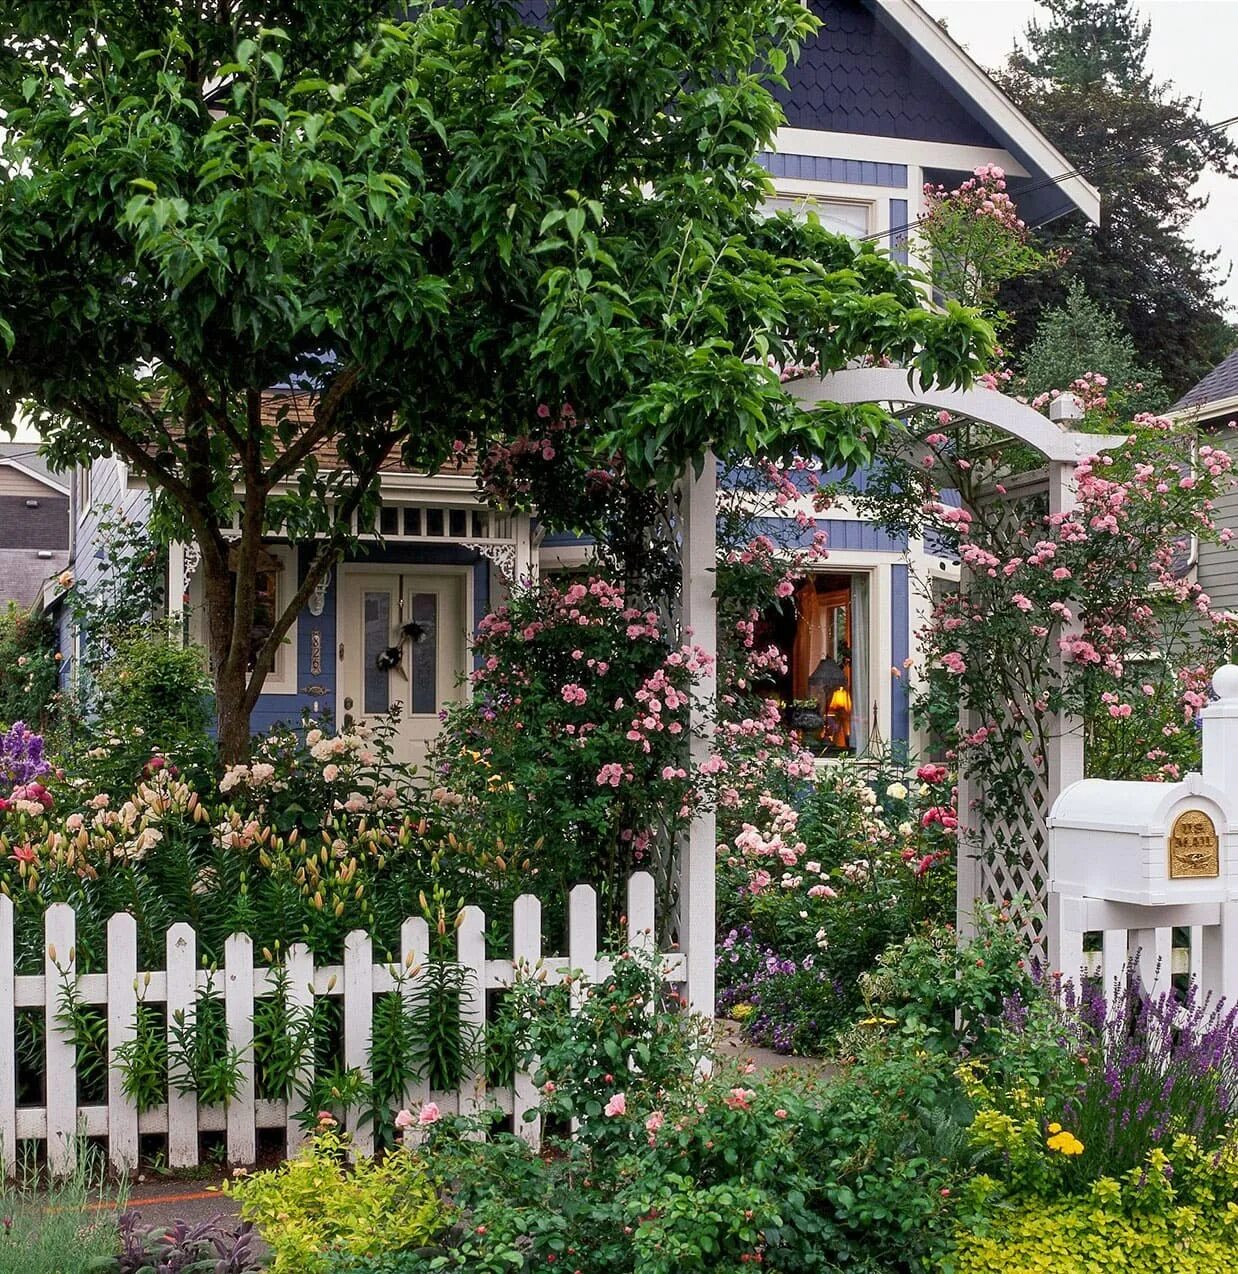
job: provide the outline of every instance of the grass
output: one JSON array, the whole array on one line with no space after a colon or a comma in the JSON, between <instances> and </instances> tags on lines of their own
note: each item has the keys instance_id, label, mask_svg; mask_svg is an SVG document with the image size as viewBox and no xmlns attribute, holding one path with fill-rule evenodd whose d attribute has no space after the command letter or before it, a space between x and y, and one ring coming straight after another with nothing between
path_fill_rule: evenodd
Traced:
<instances>
[{"instance_id":1,"label":"grass","mask_svg":"<svg viewBox=\"0 0 1238 1274\"><path fill-rule=\"evenodd\" d=\"M97 1149L83 1142L77 1155L73 1175L61 1181L50 1181L29 1157L23 1159L17 1183L0 1186L0 1271L19 1271L23 1274L78 1274L99 1258L114 1257L117 1251L116 1218L125 1206L125 1187L108 1186L104 1158Z\"/></svg>"}]
</instances>

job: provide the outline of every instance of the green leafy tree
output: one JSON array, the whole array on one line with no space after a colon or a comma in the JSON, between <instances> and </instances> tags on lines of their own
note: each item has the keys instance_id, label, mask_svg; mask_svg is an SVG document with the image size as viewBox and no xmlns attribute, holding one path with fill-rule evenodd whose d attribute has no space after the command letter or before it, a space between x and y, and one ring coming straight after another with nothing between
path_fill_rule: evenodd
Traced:
<instances>
[{"instance_id":1,"label":"green leafy tree","mask_svg":"<svg viewBox=\"0 0 1238 1274\"><path fill-rule=\"evenodd\" d=\"M115 452L158 492L164 533L198 541L223 757L245 754L250 713L287 631L323 574L348 548L354 515L371 520L385 462L431 471L461 451L523 442L552 411L564 448L620 461L633 489L660 487L705 450L816 454L829 462L863 463L886 420L878 407L795 408L771 363L838 367L860 355L886 356L953 384L980 369L992 336L983 322L958 306L930 315L897 265L813 226L756 215L769 186L753 156L769 145L781 115L768 91L817 21L793 0L562 0L542 28L525 25L506 0L411 8L403 21L372 0L81 0L0 0L0 107L5 119L0 205L0 381L6 401L31 403L53 457L61 464ZM255 651L252 639L262 537L277 532L317 547L295 595Z\"/></svg>"},{"instance_id":2,"label":"green leafy tree","mask_svg":"<svg viewBox=\"0 0 1238 1274\"><path fill-rule=\"evenodd\" d=\"M1041 0L1049 21L1031 23L1020 46L997 77L1005 90L1047 136L1100 188L1103 200L1101 225L1093 227L1074 215L1050 223L1038 231L1043 246L1069 254L1061 272L1022 277L1003 290L1003 304L1018 318L1011 344L1026 347L1045 310L1063 304L1067 285L1075 280L1130 333L1141 361L1160 370L1171 392L1183 391L1230 351L1234 335L1219 294L1218 253L1198 250L1188 239L1189 222L1206 200L1194 192L1198 178L1208 170L1234 175L1238 148L1201 115L1199 102L1154 79L1146 63L1150 25L1139 21L1131 0Z\"/></svg>"}]
</instances>

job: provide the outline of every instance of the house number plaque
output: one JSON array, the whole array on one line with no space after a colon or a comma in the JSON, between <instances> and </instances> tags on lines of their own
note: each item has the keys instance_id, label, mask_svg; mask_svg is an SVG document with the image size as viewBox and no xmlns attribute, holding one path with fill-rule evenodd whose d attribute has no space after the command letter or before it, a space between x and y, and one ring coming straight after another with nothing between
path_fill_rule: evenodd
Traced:
<instances>
[{"instance_id":1,"label":"house number plaque","mask_svg":"<svg viewBox=\"0 0 1238 1274\"><path fill-rule=\"evenodd\" d=\"M1214 823L1208 814L1199 810L1188 810L1181 813L1173 823L1169 836L1169 877L1174 878L1215 878L1219 876L1219 839Z\"/></svg>"},{"instance_id":2,"label":"house number plaque","mask_svg":"<svg viewBox=\"0 0 1238 1274\"><path fill-rule=\"evenodd\" d=\"M312 676L321 675L322 659L322 631L316 628L311 631L310 644L310 672Z\"/></svg>"}]
</instances>

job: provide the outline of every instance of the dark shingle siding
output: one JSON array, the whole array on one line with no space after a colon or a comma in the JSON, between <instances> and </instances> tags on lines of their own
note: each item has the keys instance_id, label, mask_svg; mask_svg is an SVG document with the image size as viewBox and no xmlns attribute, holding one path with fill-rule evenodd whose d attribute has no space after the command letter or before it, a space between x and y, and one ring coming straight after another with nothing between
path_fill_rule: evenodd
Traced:
<instances>
[{"instance_id":1,"label":"dark shingle siding","mask_svg":"<svg viewBox=\"0 0 1238 1274\"><path fill-rule=\"evenodd\" d=\"M874 6L859 0L809 0L809 8L824 23L815 40L803 49L798 62L787 67L788 89L776 91L792 127L875 136L988 146L1002 145L969 108L961 103L942 74L926 60L916 59L894 34L877 20ZM516 7L522 21L537 25L545 24L546 0L519 0Z\"/></svg>"},{"instance_id":2,"label":"dark shingle siding","mask_svg":"<svg viewBox=\"0 0 1238 1274\"><path fill-rule=\"evenodd\" d=\"M998 147L1001 143L953 93L943 75L929 64L914 57L898 38L878 21L873 9L859 0L810 0L810 9L824 23L815 41L803 49L799 61L787 68L788 88L777 93L792 127L878 136Z\"/></svg>"}]
</instances>

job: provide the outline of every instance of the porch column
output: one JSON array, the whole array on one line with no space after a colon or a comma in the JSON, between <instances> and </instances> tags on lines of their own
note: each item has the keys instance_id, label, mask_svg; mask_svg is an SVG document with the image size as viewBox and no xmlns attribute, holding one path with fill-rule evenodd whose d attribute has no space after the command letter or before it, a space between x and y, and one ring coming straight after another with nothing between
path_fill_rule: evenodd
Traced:
<instances>
[{"instance_id":1,"label":"porch column","mask_svg":"<svg viewBox=\"0 0 1238 1274\"><path fill-rule=\"evenodd\" d=\"M532 531L532 517L527 514L517 514L513 520L513 534L515 541L515 565L510 583L515 587L535 587L538 581L538 567L537 552Z\"/></svg>"},{"instance_id":2,"label":"porch column","mask_svg":"<svg viewBox=\"0 0 1238 1274\"><path fill-rule=\"evenodd\" d=\"M184 599L187 587L186 560L185 544L180 541L173 541L168 545L167 616L170 622L169 627L175 624L175 638L178 644L183 644Z\"/></svg>"},{"instance_id":3,"label":"porch column","mask_svg":"<svg viewBox=\"0 0 1238 1274\"><path fill-rule=\"evenodd\" d=\"M713 452L706 452L699 477L688 466L681 483L682 555L682 640L707 651L712 663L701 676L690 706L690 757L693 769L700 766L712 751L712 730L716 693L717 622L715 588L716 571L717 465ZM691 823L679 868L679 937L686 962L688 1010L713 1019L715 1006L716 864L716 815L712 807L697 812Z\"/></svg>"},{"instance_id":4,"label":"porch column","mask_svg":"<svg viewBox=\"0 0 1238 1274\"><path fill-rule=\"evenodd\" d=\"M1049 809L1064 788L1084 777L1084 740L1082 719L1061 713L1053 722L1046 761L1049 787ZM1077 500L1074 482L1074 463L1051 461L1049 465L1049 506L1051 515L1068 515L1076 506ZM1061 637L1077 636L1082 630L1082 615L1077 613L1070 625L1062 625ZM1060 650L1054 653L1055 670L1062 679L1066 657Z\"/></svg>"}]
</instances>

